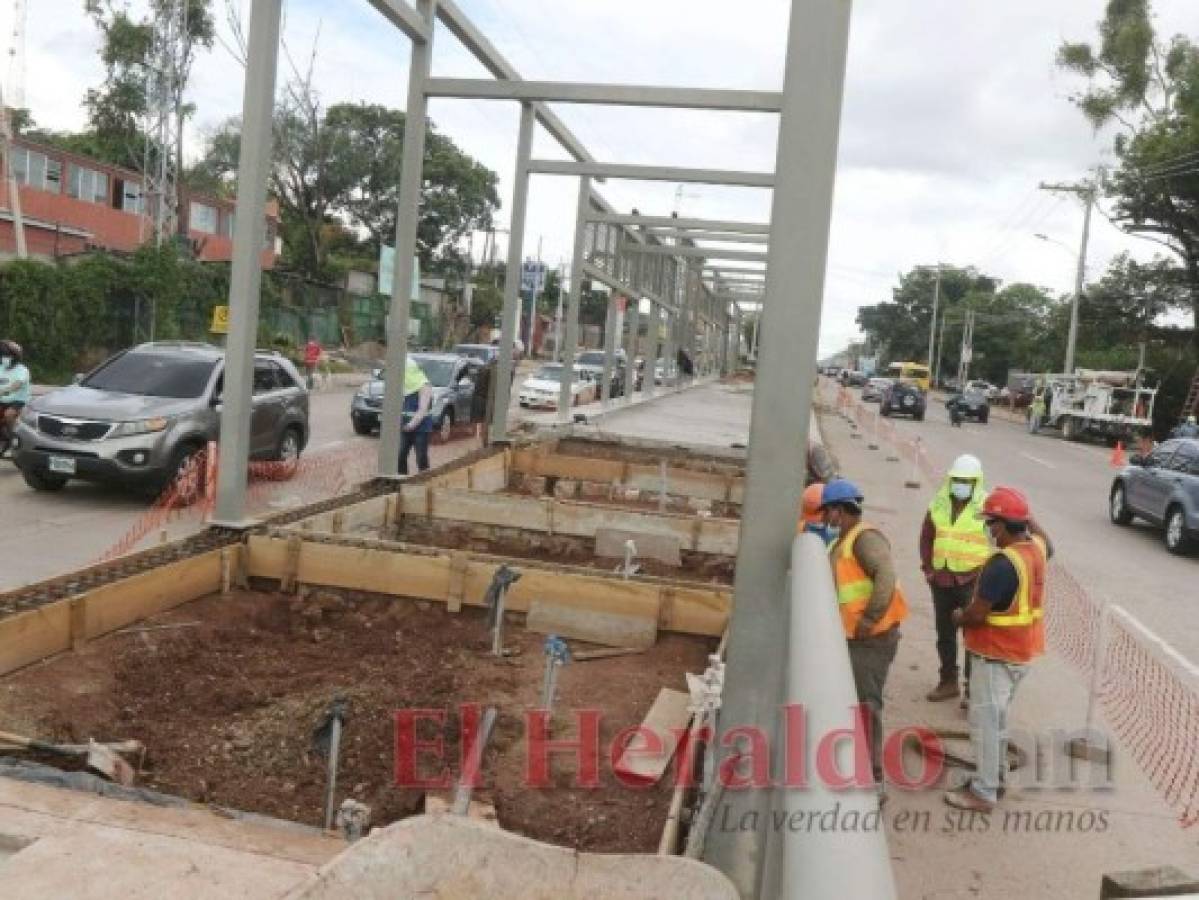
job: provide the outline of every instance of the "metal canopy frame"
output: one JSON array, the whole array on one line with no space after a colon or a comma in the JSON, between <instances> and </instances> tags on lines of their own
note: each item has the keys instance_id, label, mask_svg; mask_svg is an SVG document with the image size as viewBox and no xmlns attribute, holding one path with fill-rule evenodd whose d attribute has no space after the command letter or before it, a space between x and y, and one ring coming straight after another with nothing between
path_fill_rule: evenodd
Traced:
<instances>
[{"instance_id":1,"label":"metal canopy frame","mask_svg":"<svg viewBox=\"0 0 1199 900\"><path fill-rule=\"evenodd\" d=\"M703 343L702 372L727 371L742 342L742 302L759 305L761 333L741 531L720 730L751 728L773 741L779 704L786 701L783 674L799 655L820 653L820 647L788 642L790 592L787 578L812 397L812 380L794 375L815 365L852 0L792 0L783 91L775 92L523 82L520 75L451 0L368 0L369 4L412 41L405 136L397 215L395 278L389 317L385 401L378 471L385 477L397 472L402 377L407 358L407 326L429 97L461 96L512 101L522 106L496 393L507 397L514 331L517 277L522 258L525 194L531 172L579 178L571 285L563 363L573 367L583 277L631 291L634 301L649 297L654 348L662 316L667 316L665 354L685 347L697 361L697 344ZM222 524L243 526L253 363L261 283L260 226L265 210L282 0L254 0L251 9L229 302L231 309L226 368L216 519ZM778 149L773 173L599 163L546 105L549 101L779 113ZM742 896L824 896L830 892L884 898L895 895L884 838L880 832L854 845L854 856L818 853L805 834L772 831L765 823L782 804L776 790L753 789L725 792L718 820L762 823L755 829L712 829L702 856L729 876ZM593 184L607 178L774 188L770 225L617 213L593 192ZM435 25L439 20L499 82L429 76ZM755 301L719 282L732 267L708 267L704 259L765 260L765 292ZM718 240L745 243L727 235L776 235L764 253L702 247L695 241L724 232ZM529 159L535 123L540 123L574 161ZM491 436L506 437L506 403L498 403ZM559 400L559 417L569 418L569 379ZM631 356L640 340L635 325L625 340ZM598 227L617 226L617 239Z\"/></svg>"}]
</instances>

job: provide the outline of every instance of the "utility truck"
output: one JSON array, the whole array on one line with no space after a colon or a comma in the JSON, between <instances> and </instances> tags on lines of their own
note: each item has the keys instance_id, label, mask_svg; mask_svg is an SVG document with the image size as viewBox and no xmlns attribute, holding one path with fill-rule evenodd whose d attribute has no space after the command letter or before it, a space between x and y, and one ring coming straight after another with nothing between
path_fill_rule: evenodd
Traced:
<instances>
[{"instance_id":1,"label":"utility truck","mask_svg":"<svg viewBox=\"0 0 1199 900\"><path fill-rule=\"evenodd\" d=\"M1151 426L1157 389L1145 386L1141 373L1079 369L1073 375L1055 374L1041 376L1034 388L1033 403L1029 411L1031 431L1046 427L1057 428L1065 440L1078 440L1085 436L1094 436L1110 440L1133 440Z\"/></svg>"}]
</instances>

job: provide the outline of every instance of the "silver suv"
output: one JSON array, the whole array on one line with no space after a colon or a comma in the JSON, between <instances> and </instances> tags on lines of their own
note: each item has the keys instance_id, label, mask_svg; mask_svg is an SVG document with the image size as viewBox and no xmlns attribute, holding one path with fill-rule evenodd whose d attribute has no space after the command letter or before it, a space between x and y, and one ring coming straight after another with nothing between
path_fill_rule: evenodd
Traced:
<instances>
[{"instance_id":1,"label":"silver suv","mask_svg":"<svg viewBox=\"0 0 1199 900\"><path fill-rule=\"evenodd\" d=\"M72 478L123 484L157 495L207 443L218 438L225 351L203 343L159 342L143 344L116 354L74 384L39 397L24 409L17 428L19 446L14 459L28 486L40 491L58 491ZM251 456L255 459L291 460L299 457L309 437L309 397L293 364L280 354L260 351L255 355L251 431Z\"/></svg>"}]
</instances>

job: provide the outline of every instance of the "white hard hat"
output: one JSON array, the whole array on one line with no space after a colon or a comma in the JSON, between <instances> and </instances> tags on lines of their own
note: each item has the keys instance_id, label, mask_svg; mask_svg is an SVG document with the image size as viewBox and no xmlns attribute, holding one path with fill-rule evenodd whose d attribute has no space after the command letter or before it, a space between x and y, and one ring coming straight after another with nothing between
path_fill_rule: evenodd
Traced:
<instances>
[{"instance_id":1,"label":"white hard hat","mask_svg":"<svg viewBox=\"0 0 1199 900\"><path fill-rule=\"evenodd\" d=\"M953 463L949 473L949 478L970 479L977 479L983 477L983 469L981 461L976 456L965 454L958 457Z\"/></svg>"}]
</instances>

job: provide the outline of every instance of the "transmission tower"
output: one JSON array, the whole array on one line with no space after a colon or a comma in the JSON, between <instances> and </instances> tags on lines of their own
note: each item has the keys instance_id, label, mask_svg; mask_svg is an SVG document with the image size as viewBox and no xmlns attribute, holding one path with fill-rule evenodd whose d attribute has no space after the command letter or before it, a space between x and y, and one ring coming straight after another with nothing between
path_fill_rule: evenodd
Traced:
<instances>
[{"instance_id":1,"label":"transmission tower","mask_svg":"<svg viewBox=\"0 0 1199 900\"><path fill-rule=\"evenodd\" d=\"M152 5L154 36L148 62L146 133L143 170L144 223L150 228L156 245L160 245L179 231L181 211L179 207L179 182L183 132L183 90L188 62L188 0L160 0Z\"/></svg>"}]
</instances>

